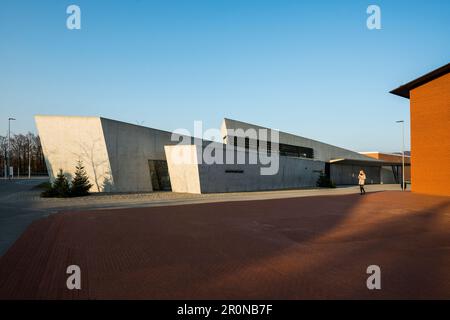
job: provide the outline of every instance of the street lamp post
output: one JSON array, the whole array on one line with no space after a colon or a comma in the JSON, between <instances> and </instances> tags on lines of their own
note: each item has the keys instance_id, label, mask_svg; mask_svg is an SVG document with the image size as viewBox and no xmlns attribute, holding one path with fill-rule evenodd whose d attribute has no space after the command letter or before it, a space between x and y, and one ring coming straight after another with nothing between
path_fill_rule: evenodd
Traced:
<instances>
[{"instance_id":1,"label":"street lamp post","mask_svg":"<svg viewBox=\"0 0 450 320\"><path fill-rule=\"evenodd\" d=\"M31 179L31 138L29 134L28 137L29 148L28 153L28 179Z\"/></svg>"},{"instance_id":2,"label":"street lamp post","mask_svg":"<svg viewBox=\"0 0 450 320\"><path fill-rule=\"evenodd\" d=\"M405 150L404 131L404 120L398 120L400 121L396 121L396 123L401 123L402 125L402 189L404 192L405 186Z\"/></svg>"},{"instance_id":3,"label":"street lamp post","mask_svg":"<svg viewBox=\"0 0 450 320\"><path fill-rule=\"evenodd\" d=\"M12 117L8 118L8 136L7 153L7 165L8 179L11 175L10 170L10 122L16 120L15 118L10 118Z\"/></svg>"}]
</instances>

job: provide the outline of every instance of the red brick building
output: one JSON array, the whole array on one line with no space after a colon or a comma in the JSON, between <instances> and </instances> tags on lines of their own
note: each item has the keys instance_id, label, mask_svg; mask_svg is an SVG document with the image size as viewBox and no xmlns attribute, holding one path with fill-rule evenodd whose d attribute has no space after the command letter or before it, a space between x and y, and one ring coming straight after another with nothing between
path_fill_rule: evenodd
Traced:
<instances>
[{"instance_id":1,"label":"red brick building","mask_svg":"<svg viewBox=\"0 0 450 320\"><path fill-rule=\"evenodd\" d=\"M411 125L411 171L412 191L422 193L450 196L450 63L442 67L431 72L392 91L393 94L410 99Z\"/></svg>"}]
</instances>

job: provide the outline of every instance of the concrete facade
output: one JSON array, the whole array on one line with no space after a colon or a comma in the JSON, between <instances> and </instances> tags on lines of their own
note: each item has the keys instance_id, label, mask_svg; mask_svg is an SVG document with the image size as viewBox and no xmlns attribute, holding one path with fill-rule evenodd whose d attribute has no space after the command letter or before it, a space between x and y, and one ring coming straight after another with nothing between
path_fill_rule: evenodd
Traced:
<instances>
[{"instance_id":1,"label":"concrete facade","mask_svg":"<svg viewBox=\"0 0 450 320\"><path fill-rule=\"evenodd\" d=\"M41 142L46 164L51 182L56 178L60 168L70 180L74 172L78 160L82 160L93 187L90 190L94 192L111 191L114 184L106 143L104 138L101 118L97 117L78 117L56 116L35 116L35 121Z\"/></svg>"},{"instance_id":2,"label":"concrete facade","mask_svg":"<svg viewBox=\"0 0 450 320\"><path fill-rule=\"evenodd\" d=\"M212 143L223 150L223 162L208 164L201 160L201 155L205 151L205 146L195 145L167 146L165 147L173 191L195 193L212 193L269 190L310 187L315 186L320 173L324 171L325 162L315 160L281 156L277 158L278 169L275 175L261 175L261 168L268 166L259 161L254 164L226 164L227 151L235 160L240 156L247 159L251 153L257 153L253 150L231 149L219 143ZM181 163L174 158L183 157L190 160Z\"/></svg>"},{"instance_id":3,"label":"concrete facade","mask_svg":"<svg viewBox=\"0 0 450 320\"><path fill-rule=\"evenodd\" d=\"M360 169L364 169L368 177L367 183L380 183L380 161L355 152L310 139L234 120L224 119L221 130L224 143L207 141L183 136L184 145L178 144L182 137L169 132L98 117L46 116L36 116L35 120L39 132L50 177L52 181L61 167L70 180L78 160L82 161L93 186L91 192L147 192L159 190L171 190L177 192L202 193L249 191L315 187L320 173L326 173L338 184L357 184L356 177ZM204 162L203 153L214 149L221 152L221 162ZM247 129L266 130L269 137L258 136L253 140L245 140ZM271 174L262 174L264 170L270 169L270 164L260 160L262 154L276 162L276 170ZM275 132L279 138L278 144L270 139ZM186 156L188 161L180 162L178 158ZM253 157L257 158L257 163L249 160ZM270 150L264 149L270 141ZM238 140L247 142L239 145ZM233 161L227 161L230 154Z\"/></svg>"},{"instance_id":4,"label":"concrete facade","mask_svg":"<svg viewBox=\"0 0 450 320\"><path fill-rule=\"evenodd\" d=\"M353 151L335 146L311 139L276 130L278 132L279 136L279 143L310 148L314 149L314 160L324 161L325 162L335 159L346 158L357 160L362 160L369 161L373 160L366 156ZM225 118L222 123L221 130L224 143L230 143L232 137L227 132L228 129L234 130L241 129L245 130L252 129L258 130L260 129L267 130L268 134L268 140L270 141L271 132L276 129L272 129L239 121Z\"/></svg>"},{"instance_id":5,"label":"concrete facade","mask_svg":"<svg viewBox=\"0 0 450 320\"><path fill-rule=\"evenodd\" d=\"M337 184L342 185L355 185L359 183L358 175L360 170L364 170L367 178L366 180L366 184L380 184L380 166L374 166L351 164L333 164L330 169L330 176L331 180Z\"/></svg>"},{"instance_id":6,"label":"concrete facade","mask_svg":"<svg viewBox=\"0 0 450 320\"><path fill-rule=\"evenodd\" d=\"M189 193L194 193L198 194L201 193L201 187L200 183L197 146L195 145L180 145L178 146L165 146L166 159L167 159L169 174L171 178L171 182L172 190L176 192ZM187 157L188 159L183 163L177 163L176 157Z\"/></svg>"},{"instance_id":7,"label":"concrete facade","mask_svg":"<svg viewBox=\"0 0 450 320\"><path fill-rule=\"evenodd\" d=\"M367 183L380 183L380 172L381 162L361 154L314 140L243 122L229 119L224 119L221 126L221 133L224 144L214 143L222 150L223 156L221 163L206 164L202 160L202 155L205 150L205 146L166 146L166 152L173 191L202 193L250 191L314 187L321 173L325 173L327 164L330 169L328 174L336 184L358 184L357 175L361 169L365 170L368 178ZM268 175L261 174L261 169L268 167L267 163L258 162L251 165L248 159L252 156L268 153L266 146L268 141L274 143L272 136L275 131L279 141L270 150L271 155L277 155L278 169L276 173ZM303 156L294 156L284 153L283 150L296 150L295 147L311 149ZM226 164L227 152L235 161L239 156L247 161L238 165L236 161L231 164ZM190 160L186 162L177 160L177 156ZM345 160L342 162L330 163L331 160ZM265 132L264 136L260 136L261 130Z\"/></svg>"},{"instance_id":8,"label":"concrete facade","mask_svg":"<svg viewBox=\"0 0 450 320\"><path fill-rule=\"evenodd\" d=\"M105 143L108 153L113 182L111 191L120 192L134 192L153 191L150 175L148 160L166 160L164 149L165 145L177 144L177 141L172 141L170 132L145 127L107 119L101 118L101 120Z\"/></svg>"},{"instance_id":9,"label":"concrete facade","mask_svg":"<svg viewBox=\"0 0 450 320\"><path fill-rule=\"evenodd\" d=\"M47 167L51 181L55 178L61 168L70 180L78 160L82 161L92 184L91 192L140 192L153 191L149 169L149 160L165 160L164 146L177 143L177 141L171 141L171 133L169 132L98 117L56 116L45 116L37 115L35 119L42 145Z\"/></svg>"},{"instance_id":10,"label":"concrete facade","mask_svg":"<svg viewBox=\"0 0 450 320\"><path fill-rule=\"evenodd\" d=\"M372 167L374 166L379 168L380 164L377 160L356 152L311 139L276 130L278 134L279 146L284 145L309 148L313 150L313 156L307 159L303 158L301 159L318 161L322 162L324 168L326 163L330 163L330 168L328 174L333 182L340 185L353 184L358 184L357 175L361 169L365 171L368 178L367 183L380 183L380 171ZM225 143L230 143L234 138L229 134L228 130L236 131L238 129L243 129L244 132L250 129L261 130L259 129L267 130L268 141L274 129L268 128L230 119L224 119L221 128L222 135ZM333 162L336 160L349 160L352 162L350 165L344 162ZM255 143L249 143L249 149L256 149ZM243 137L241 131L238 136ZM277 151L282 154L282 150L280 149ZM280 160L285 157L280 156ZM315 184L309 185L314 186Z\"/></svg>"}]
</instances>

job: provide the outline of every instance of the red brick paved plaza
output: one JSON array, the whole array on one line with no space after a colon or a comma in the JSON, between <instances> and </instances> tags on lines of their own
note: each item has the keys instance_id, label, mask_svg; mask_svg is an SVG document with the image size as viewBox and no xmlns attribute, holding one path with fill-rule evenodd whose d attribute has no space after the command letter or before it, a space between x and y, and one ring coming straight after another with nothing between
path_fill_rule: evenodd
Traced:
<instances>
[{"instance_id":1,"label":"red brick paved plaza","mask_svg":"<svg viewBox=\"0 0 450 320\"><path fill-rule=\"evenodd\" d=\"M0 299L7 299L282 299L324 299L347 298L355 299L402 298L450 298L450 198L429 196L391 191L372 193L365 196L351 195L322 196L269 200L245 201L127 209L118 209L60 213L34 222L21 237L0 260ZM375 264L381 267L382 290L370 292L366 286L366 267ZM80 265L82 289L70 291L66 287L66 267L72 264Z\"/></svg>"}]
</instances>

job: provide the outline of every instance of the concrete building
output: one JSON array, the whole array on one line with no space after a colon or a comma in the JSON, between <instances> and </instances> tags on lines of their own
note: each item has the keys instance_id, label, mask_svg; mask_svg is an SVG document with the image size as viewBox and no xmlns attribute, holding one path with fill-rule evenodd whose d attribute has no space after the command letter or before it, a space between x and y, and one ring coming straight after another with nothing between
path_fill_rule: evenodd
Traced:
<instances>
[{"instance_id":1,"label":"concrete building","mask_svg":"<svg viewBox=\"0 0 450 320\"><path fill-rule=\"evenodd\" d=\"M91 192L146 192L160 190L197 193L247 191L310 187L314 187L321 172L325 173L337 184L357 184L357 176L360 169L365 170L368 178L367 183L380 183L382 166L384 162L353 151L310 139L267 128L224 118L220 131L224 143L205 141L186 136L173 135L169 132L98 117L48 116L36 116L35 120L40 136L50 178L54 179L61 168L70 179L78 160L82 160L93 186ZM212 156L215 161L207 161L205 154ZM262 172L277 169L267 175ZM252 130L259 133L255 136L251 135ZM189 161L180 162L180 157ZM183 145L178 144L183 139ZM266 135L259 134L264 131Z\"/></svg>"},{"instance_id":2,"label":"concrete building","mask_svg":"<svg viewBox=\"0 0 450 320\"><path fill-rule=\"evenodd\" d=\"M384 162L380 172L380 184L402 184L402 154L396 153L384 153L376 151L377 152L359 152L364 155ZM405 182L411 182L411 176L410 172L411 166L410 155L407 155L405 151Z\"/></svg>"},{"instance_id":3,"label":"concrete building","mask_svg":"<svg viewBox=\"0 0 450 320\"><path fill-rule=\"evenodd\" d=\"M165 158L164 146L177 143L171 140L171 132L159 130L98 117L58 116L47 116L37 115L35 119L43 150L50 179L53 180L61 168L70 180L78 160L82 160L93 187L90 191L97 192L140 192L158 190L170 190L170 185Z\"/></svg>"},{"instance_id":4,"label":"concrete building","mask_svg":"<svg viewBox=\"0 0 450 320\"><path fill-rule=\"evenodd\" d=\"M227 164L224 159L221 164L206 164L199 160L199 155L203 154L206 146L166 146L166 153L173 191L201 193L247 191L295 188L314 187L321 173L325 173L337 184L357 184L357 177L360 169L364 169L368 178L368 183L379 183L382 162L358 153L314 140L264 127L229 119L224 119L221 129L223 144L218 147L223 149L223 160L228 152L233 159L240 157L248 159L253 155L277 153L278 169L275 174L263 175L260 169L269 167L260 161L254 164ZM180 163L174 160L174 155L190 159L189 163ZM266 137L258 136L258 132L266 132ZM270 140L275 134L278 142ZM252 134L252 129L257 135Z\"/></svg>"},{"instance_id":5,"label":"concrete building","mask_svg":"<svg viewBox=\"0 0 450 320\"><path fill-rule=\"evenodd\" d=\"M172 190L176 192L205 193L250 191L310 187L315 186L320 173L324 170L324 163L310 159L282 156L276 158L276 170L274 174L260 174L268 166L259 160L252 164L248 163L227 163L226 158L239 159L237 158L248 159L257 154L257 151L238 147L234 148L220 143L213 143L207 146L192 145L166 146L166 154L172 186ZM221 163L207 163L199 157L214 144L215 151L222 149L222 159ZM176 160L174 155L190 158L190 161L181 163Z\"/></svg>"},{"instance_id":6,"label":"concrete building","mask_svg":"<svg viewBox=\"0 0 450 320\"><path fill-rule=\"evenodd\" d=\"M410 99L411 127L411 160L413 164L411 169L412 191L422 193L450 196L450 115L450 63L437 69L394 90L390 93L406 98Z\"/></svg>"}]
</instances>

